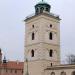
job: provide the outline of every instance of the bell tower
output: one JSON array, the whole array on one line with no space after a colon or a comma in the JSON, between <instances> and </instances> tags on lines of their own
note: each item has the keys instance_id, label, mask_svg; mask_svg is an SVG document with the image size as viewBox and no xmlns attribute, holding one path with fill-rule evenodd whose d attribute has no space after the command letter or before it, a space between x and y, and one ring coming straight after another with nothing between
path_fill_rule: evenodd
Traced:
<instances>
[{"instance_id":1,"label":"bell tower","mask_svg":"<svg viewBox=\"0 0 75 75\"><path fill-rule=\"evenodd\" d=\"M51 6L47 3L43 1L35 5L35 14L27 17L26 18L24 21L25 21L25 55L24 70L24 75L43 75L44 73L44 69L48 67L49 66L51 66L52 68L52 66L60 64L60 20L59 16L56 15L50 12Z\"/></svg>"}]
</instances>

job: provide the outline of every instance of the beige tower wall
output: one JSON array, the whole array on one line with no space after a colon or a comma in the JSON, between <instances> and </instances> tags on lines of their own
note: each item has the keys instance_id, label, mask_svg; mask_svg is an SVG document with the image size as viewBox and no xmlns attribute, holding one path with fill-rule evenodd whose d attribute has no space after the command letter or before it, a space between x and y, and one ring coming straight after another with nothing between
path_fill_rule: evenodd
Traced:
<instances>
[{"instance_id":1,"label":"beige tower wall","mask_svg":"<svg viewBox=\"0 0 75 75\"><path fill-rule=\"evenodd\" d=\"M28 69L29 75L36 75L34 74L39 75L44 75L44 69L48 67L49 66L51 66L51 63L54 65L60 64L60 31L59 20L49 16L45 15L37 15L39 16L35 16L31 18L30 17L27 21L26 19L25 30L25 58L29 59L28 60ZM49 57L49 50L52 49L53 49L53 57ZM53 34L53 40L49 40L49 33L52 32ZM26 62L24 64L24 75L26 74L27 69ZM35 40L32 40L31 37L32 32L36 33L35 34ZM33 49L35 53L34 57L31 57L31 50ZM52 24L52 28L50 28L50 24ZM34 25L34 28L31 26Z\"/></svg>"}]
</instances>

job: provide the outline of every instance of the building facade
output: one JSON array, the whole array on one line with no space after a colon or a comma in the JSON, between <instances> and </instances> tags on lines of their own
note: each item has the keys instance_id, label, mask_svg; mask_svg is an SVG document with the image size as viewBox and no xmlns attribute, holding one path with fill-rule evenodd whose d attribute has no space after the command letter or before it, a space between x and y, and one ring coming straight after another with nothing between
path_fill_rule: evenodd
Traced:
<instances>
[{"instance_id":1,"label":"building facade","mask_svg":"<svg viewBox=\"0 0 75 75\"><path fill-rule=\"evenodd\" d=\"M4 58L2 61L2 53L0 48L0 75L23 75L23 70L24 62L14 61L7 61L5 57Z\"/></svg>"},{"instance_id":2,"label":"building facade","mask_svg":"<svg viewBox=\"0 0 75 75\"><path fill-rule=\"evenodd\" d=\"M61 65L60 60L60 20L61 20L58 15L56 15L52 13L51 14L50 8L51 10L51 6L47 3L43 1L35 5L35 14L27 17L26 18L24 21L25 21L25 55L24 70L24 75L75 75L75 65Z\"/></svg>"}]
</instances>

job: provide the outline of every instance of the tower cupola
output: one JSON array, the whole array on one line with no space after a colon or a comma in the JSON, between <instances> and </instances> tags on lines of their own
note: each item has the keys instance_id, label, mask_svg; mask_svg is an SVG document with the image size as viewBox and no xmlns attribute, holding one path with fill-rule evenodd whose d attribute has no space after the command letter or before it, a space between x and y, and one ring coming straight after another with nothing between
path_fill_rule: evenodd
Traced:
<instances>
[{"instance_id":1,"label":"tower cupola","mask_svg":"<svg viewBox=\"0 0 75 75\"><path fill-rule=\"evenodd\" d=\"M35 5L35 13L36 15L42 13L50 13L51 6L47 3L43 1L39 2L39 3Z\"/></svg>"}]
</instances>

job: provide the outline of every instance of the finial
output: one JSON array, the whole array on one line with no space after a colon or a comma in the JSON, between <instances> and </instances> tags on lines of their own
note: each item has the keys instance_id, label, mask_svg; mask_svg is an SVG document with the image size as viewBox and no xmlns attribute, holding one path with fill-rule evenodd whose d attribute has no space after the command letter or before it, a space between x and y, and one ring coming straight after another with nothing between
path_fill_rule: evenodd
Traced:
<instances>
[{"instance_id":1,"label":"finial","mask_svg":"<svg viewBox=\"0 0 75 75\"><path fill-rule=\"evenodd\" d=\"M43 0L42 1L43 3Z\"/></svg>"}]
</instances>

